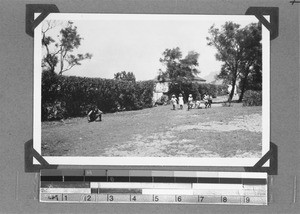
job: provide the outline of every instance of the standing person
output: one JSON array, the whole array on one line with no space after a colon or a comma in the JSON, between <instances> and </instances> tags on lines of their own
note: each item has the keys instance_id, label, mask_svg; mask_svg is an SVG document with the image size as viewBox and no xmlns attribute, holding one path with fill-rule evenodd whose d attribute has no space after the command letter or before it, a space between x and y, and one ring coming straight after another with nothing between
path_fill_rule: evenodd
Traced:
<instances>
[{"instance_id":1,"label":"standing person","mask_svg":"<svg viewBox=\"0 0 300 214\"><path fill-rule=\"evenodd\" d=\"M208 107L212 108L211 107L212 101L212 97L209 93L208 100Z\"/></svg>"},{"instance_id":2,"label":"standing person","mask_svg":"<svg viewBox=\"0 0 300 214\"><path fill-rule=\"evenodd\" d=\"M189 94L188 101L188 111L191 107L192 108L193 103L193 99L192 94Z\"/></svg>"},{"instance_id":3,"label":"standing person","mask_svg":"<svg viewBox=\"0 0 300 214\"><path fill-rule=\"evenodd\" d=\"M207 102L208 97L206 93L204 93L203 97L203 101L206 102Z\"/></svg>"},{"instance_id":4,"label":"standing person","mask_svg":"<svg viewBox=\"0 0 300 214\"><path fill-rule=\"evenodd\" d=\"M100 110L99 110L97 106L94 106L92 110L89 112L87 118L88 116L88 122L92 122L97 120L99 117L99 121L102 121L102 116L103 112Z\"/></svg>"},{"instance_id":5,"label":"standing person","mask_svg":"<svg viewBox=\"0 0 300 214\"><path fill-rule=\"evenodd\" d=\"M204 101L205 107L206 109L208 105L208 96L205 92L204 94L203 101Z\"/></svg>"},{"instance_id":6,"label":"standing person","mask_svg":"<svg viewBox=\"0 0 300 214\"><path fill-rule=\"evenodd\" d=\"M179 104L181 111L183 108L184 103L182 94L180 92L179 96L178 100L179 98Z\"/></svg>"},{"instance_id":7,"label":"standing person","mask_svg":"<svg viewBox=\"0 0 300 214\"><path fill-rule=\"evenodd\" d=\"M176 99L175 95L172 95L171 101L173 108L174 111L176 109L177 101L177 97Z\"/></svg>"}]
</instances>

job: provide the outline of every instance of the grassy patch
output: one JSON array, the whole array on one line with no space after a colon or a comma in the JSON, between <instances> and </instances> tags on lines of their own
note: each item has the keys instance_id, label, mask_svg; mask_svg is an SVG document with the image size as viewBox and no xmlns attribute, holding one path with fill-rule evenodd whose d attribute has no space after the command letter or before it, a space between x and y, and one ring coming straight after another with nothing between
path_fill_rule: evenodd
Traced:
<instances>
[{"instance_id":1,"label":"grassy patch","mask_svg":"<svg viewBox=\"0 0 300 214\"><path fill-rule=\"evenodd\" d=\"M162 106L136 111L123 112L103 115L103 122L98 122L88 123L86 118L75 118L66 120L63 122L42 122L42 155L53 156L124 156L157 157L177 157L181 156L188 157L260 157L262 148L261 117L261 107L244 107L240 104L234 104L234 107L229 107L213 106L209 109L175 110L171 110L171 106Z\"/></svg>"}]
</instances>

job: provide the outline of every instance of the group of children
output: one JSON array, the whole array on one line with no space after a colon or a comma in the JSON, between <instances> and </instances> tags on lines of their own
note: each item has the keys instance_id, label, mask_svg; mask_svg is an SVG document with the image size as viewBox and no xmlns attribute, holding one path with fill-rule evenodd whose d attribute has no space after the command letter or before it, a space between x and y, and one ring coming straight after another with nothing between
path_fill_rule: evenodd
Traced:
<instances>
[{"instance_id":1,"label":"group of children","mask_svg":"<svg viewBox=\"0 0 300 214\"><path fill-rule=\"evenodd\" d=\"M97 120L102 121L102 115L103 113L97 106L93 106L88 113L87 118L89 123ZM179 107L182 111L184 104L184 102L182 94L180 92L178 99L177 99L175 95L172 95L171 101L172 107L173 105L173 110L176 110L177 104L178 102L179 106ZM192 94L189 94L187 105L188 105L188 110L194 108L200 108L200 105L201 101L198 101L200 100L194 102L193 99ZM211 107L212 100L210 95L204 94L203 103L204 101L205 108L210 107Z\"/></svg>"},{"instance_id":2,"label":"group of children","mask_svg":"<svg viewBox=\"0 0 300 214\"><path fill-rule=\"evenodd\" d=\"M173 107L173 110L176 110L177 104L178 102L179 106L179 107L182 111L184 104L184 102L182 94L180 93L178 98L178 100L174 94L173 94L171 99L171 103ZM188 105L188 110L194 108L200 108L201 101L198 101L200 100L194 102L193 99L192 94L189 94L187 105ZM210 95L206 94L204 94L203 100L205 107L206 108L207 108L211 107L212 99Z\"/></svg>"}]
</instances>

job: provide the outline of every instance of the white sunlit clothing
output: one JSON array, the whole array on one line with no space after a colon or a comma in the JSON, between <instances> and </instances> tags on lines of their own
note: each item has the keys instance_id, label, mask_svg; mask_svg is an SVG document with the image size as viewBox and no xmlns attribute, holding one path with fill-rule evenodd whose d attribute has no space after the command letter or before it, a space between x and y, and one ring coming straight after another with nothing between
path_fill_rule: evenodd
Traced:
<instances>
[{"instance_id":1,"label":"white sunlit clothing","mask_svg":"<svg viewBox=\"0 0 300 214\"><path fill-rule=\"evenodd\" d=\"M179 105L184 105L183 97L179 97Z\"/></svg>"}]
</instances>

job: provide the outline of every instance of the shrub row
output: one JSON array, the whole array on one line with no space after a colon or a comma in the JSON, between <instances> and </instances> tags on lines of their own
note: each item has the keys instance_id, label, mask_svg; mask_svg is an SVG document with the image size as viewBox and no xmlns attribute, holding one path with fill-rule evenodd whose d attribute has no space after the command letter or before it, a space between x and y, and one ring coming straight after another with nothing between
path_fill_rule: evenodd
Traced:
<instances>
[{"instance_id":1,"label":"shrub row","mask_svg":"<svg viewBox=\"0 0 300 214\"><path fill-rule=\"evenodd\" d=\"M243 106L261 106L262 104L262 92L260 91L247 90L244 94L243 101Z\"/></svg>"},{"instance_id":2,"label":"shrub row","mask_svg":"<svg viewBox=\"0 0 300 214\"><path fill-rule=\"evenodd\" d=\"M120 110L135 110L150 107L152 107L152 102L154 83L153 81L137 81L139 82L94 78L88 78L69 76L61 76L49 71L43 71L42 78L42 120L52 120L70 117L85 116L90 109L94 104L104 112L114 112Z\"/></svg>"}]
</instances>

